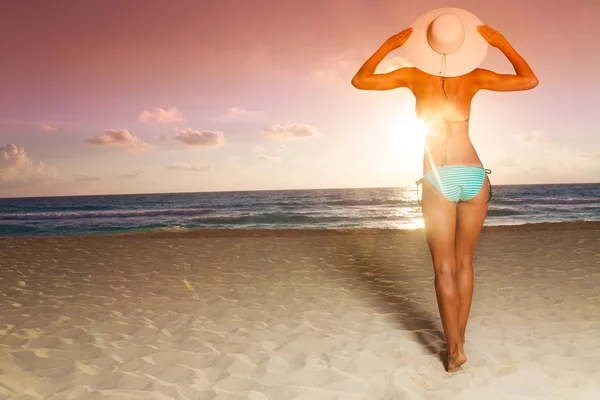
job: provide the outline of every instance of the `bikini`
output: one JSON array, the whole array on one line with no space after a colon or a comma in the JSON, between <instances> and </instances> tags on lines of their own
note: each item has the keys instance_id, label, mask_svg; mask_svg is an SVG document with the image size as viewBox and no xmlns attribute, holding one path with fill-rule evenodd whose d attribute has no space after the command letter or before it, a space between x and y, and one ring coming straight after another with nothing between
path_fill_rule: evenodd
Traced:
<instances>
[{"instance_id":1,"label":"bikini","mask_svg":"<svg viewBox=\"0 0 600 400\"><path fill-rule=\"evenodd\" d=\"M459 201L467 201L475 197L481 189L486 178L488 179L489 189L489 197L487 201L489 202L492 196L492 186L488 176L492 171L479 166L455 165L445 165L446 161L447 136L444 143L444 161L440 167L434 167L425 174L422 179L416 180L417 188L417 198L420 205L419 194L419 185L426 179L449 201L455 203ZM442 77L442 86L444 97L445 106L447 102L447 96L445 90L445 78ZM463 123L469 121L469 117L465 120L459 121L446 120L447 123Z\"/></svg>"}]
</instances>

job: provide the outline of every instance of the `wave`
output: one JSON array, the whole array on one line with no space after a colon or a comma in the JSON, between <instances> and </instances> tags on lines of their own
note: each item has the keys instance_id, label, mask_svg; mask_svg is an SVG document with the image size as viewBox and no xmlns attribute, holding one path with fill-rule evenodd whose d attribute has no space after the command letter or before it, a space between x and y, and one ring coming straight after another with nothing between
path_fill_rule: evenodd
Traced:
<instances>
[{"instance_id":1,"label":"wave","mask_svg":"<svg viewBox=\"0 0 600 400\"><path fill-rule=\"evenodd\" d=\"M520 205L518 204L527 205L589 205L587 204L596 205L594 204L600 205L600 198L541 198L537 197L535 198L517 198L511 199L497 198L493 200L494 203L501 204Z\"/></svg>"},{"instance_id":2,"label":"wave","mask_svg":"<svg viewBox=\"0 0 600 400\"><path fill-rule=\"evenodd\" d=\"M490 217L512 216L516 216L525 214L527 214L523 212L518 210L506 208L490 208L488 211L487 216Z\"/></svg>"},{"instance_id":3,"label":"wave","mask_svg":"<svg viewBox=\"0 0 600 400\"><path fill-rule=\"evenodd\" d=\"M258 224L262 225L279 224L307 224L316 223L321 224L329 222L335 222L348 220L348 216L311 216L299 214L291 214L279 212L273 212L275 213L257 214L252 213L240 215L218 216L197 217L189 220L193 223L199 223L203 225L249 225Z\"/></svg>"},{"instance_id":4,"label":"wave","mask_svg":"<svg viewBox=\"0 0 600 400\"><path fill-rule=\"evenodd\" d=\"M40 230L36 227L22 225L4 224L0 224L0 236L6 236L33 235L38 234Z\"/></svg>"},{"instance_id":5,"label":"wave","mask_svg":"<svg viewBox=\"0 0 600 400\"><path fill-rule=\"evenodd\" d=\"M341 200L324 202L323 204L326 205L352 206L362 206L383 205L387 205L391 206L398 205L407 205L413 203L417 203L417 200L399 200L383 199L353 200L347 199L349 200Z\"/></svg>"},{"instance_id":6,"label":"wave","mask_svg":"<svg viewBox=\"0 0 600 400\"><path fill-rule=\"evenodd\" d=\"M213 208L195 209L185 208L187 209L168 209L146 210L120 210L89 212L74 211L72 212L48 212L26 213L10 213L0 214L0 220L10 221L11 220L62 220L85 219L89 219L128 218L162 216L176 216L199 215L208 214L214 212Z\"/></svg>"}]
</instances>

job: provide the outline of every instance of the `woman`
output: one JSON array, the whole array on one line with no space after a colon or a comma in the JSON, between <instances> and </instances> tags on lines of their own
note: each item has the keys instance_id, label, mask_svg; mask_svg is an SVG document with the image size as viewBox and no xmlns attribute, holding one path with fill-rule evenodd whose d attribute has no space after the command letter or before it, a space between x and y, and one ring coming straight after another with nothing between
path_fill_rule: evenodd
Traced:
<instances>
[{"instance_id":1,"label":"woman","mask_svg":"<svg viewBox=\"0 0 600 400\"><path fill-rule=\"evenodd\" d=\"M422 207L427 239L435 271L435 289L443 328L448 347L447 371L455 373L466 361L463 347L467 322L470 311L474 284L472 264L477 242L487 213L491 187L484 168L469 138L468 133L471 101L479 90L514 91L533 89L539 81L528 65L501 34L480 21L473 15L463 10L447 8L432 11L418 18L411 27L389 38L363 65L352 80L353 87L364 90L385 90L407 87L416 96L416 114L428 128L425 143ZM383 74L375 73L375 69L388 53L404 45L411 36L415 37L410 50L406 45L405 55L415 67L407 67ZM513 65L516 74L504 75L476 67L485 57L488 44L499 49Z\"/></svg>"}]
</instances>

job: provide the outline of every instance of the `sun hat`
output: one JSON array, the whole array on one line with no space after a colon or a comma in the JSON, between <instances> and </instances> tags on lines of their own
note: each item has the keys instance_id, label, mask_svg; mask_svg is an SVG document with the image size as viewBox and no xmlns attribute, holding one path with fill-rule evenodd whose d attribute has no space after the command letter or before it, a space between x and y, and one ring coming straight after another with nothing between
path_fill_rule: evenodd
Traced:
<instances>
[{"instance_id":1,"label":"sun hat","mask_svg":"<svg viewBox=\"0 0 600 400\"><path fill-rule=\"evenodd\" d=\"M404 56L413 66L431 75L451 77L467 74L479 66L485 57L488 49L488 44L475 28L483 23L474 15L466 10L455 8L439 8L428 12L417 18L412 24L413 32L404 45Z\"/></svg>"}]
</instances>

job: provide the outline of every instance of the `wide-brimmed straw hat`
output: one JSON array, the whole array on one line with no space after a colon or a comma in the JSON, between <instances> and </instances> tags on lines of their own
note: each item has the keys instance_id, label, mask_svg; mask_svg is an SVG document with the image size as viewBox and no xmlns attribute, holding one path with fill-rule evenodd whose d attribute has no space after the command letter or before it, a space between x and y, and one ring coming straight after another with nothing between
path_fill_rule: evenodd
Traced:
<instances>
[{"instance_id":1,"label":"wide-brimmed straw hat","mask_svg":"<svg viewBox=\"0 0 600 400\"><path fill-rule=\"evenodd\" d=\"M488 49L488 44L475 28L483 23L474 15L468 11L456 8L440 8L428 12L417 18L412 24L413 32L404 45L404 56L413 66L431 75L451 77L467 74L479 66L485 57Z\"/></svg>"}]
</instances>

